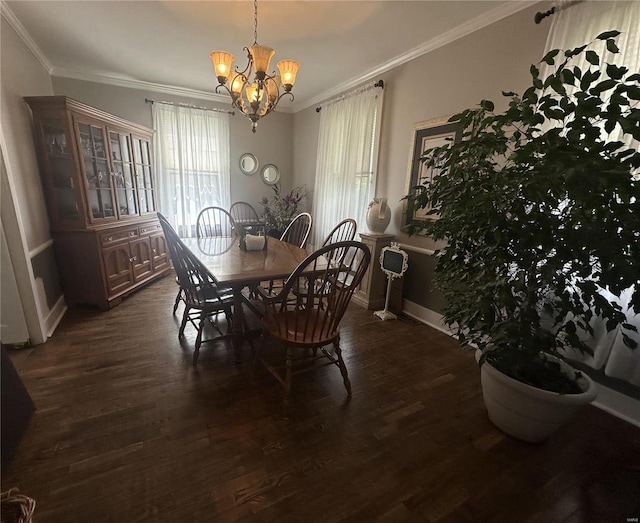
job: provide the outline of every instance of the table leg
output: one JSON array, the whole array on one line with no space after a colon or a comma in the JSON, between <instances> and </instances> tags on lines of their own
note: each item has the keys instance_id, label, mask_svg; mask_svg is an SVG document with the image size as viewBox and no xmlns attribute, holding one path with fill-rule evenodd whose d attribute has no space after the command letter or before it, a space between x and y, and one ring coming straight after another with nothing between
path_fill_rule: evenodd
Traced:
<instances>
[{"instance_id":1,"label":"table leg","mask_svg":"<svg viewBox=\"0 0 640 523\"><path fill-rule=\"evenodd\" d=\"M236 363L242 363L241 351L244 339L244 322L245 324L243 305L242 287L233 287L234 304L232 330L232 342L234 350L234 355Z\"/></svg>"}]
</instances>

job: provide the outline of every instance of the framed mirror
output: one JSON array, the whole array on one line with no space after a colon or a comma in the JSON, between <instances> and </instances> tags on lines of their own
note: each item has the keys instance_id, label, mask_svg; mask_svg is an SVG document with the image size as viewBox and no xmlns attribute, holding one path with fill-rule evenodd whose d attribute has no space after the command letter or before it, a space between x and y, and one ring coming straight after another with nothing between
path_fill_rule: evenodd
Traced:
<instances>
[{"instance_id":1,"label":"framed mirror","mask_svg":"<svg viewBox=\"0 0 640 523\"><path fill-rule=\"evenodd\" d=\"M256 156L250 153L245 153L240 156L239 163L240 170L246 175L251 175L257 172L259 165L258 158L257 160Z\"/></svg>"},{"instance_id":2,"label":"framed mirror","mask_svg":"<svg viewBox=\"0 0 640 523\"><path fill-rule=\"evenodd\" d=\"M263 180L266 184L270 185L274 185L279 181L280 177L279 169L276 165L272 164L268 164L263 167L262 174Z\"/></svg>"}]
</instances>

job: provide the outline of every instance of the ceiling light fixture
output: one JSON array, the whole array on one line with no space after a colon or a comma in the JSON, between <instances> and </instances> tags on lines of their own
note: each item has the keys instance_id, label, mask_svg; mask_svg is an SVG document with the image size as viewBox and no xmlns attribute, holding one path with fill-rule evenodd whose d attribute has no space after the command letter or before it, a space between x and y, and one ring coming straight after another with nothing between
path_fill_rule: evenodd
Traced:
<instances>
[{"instance_id":1,"label":"ceiling light fixture","mask_svg":"<svg viewBox=\"0 0 640 523\"><path fill-rule=\"evenodd\" d=\"M243 48L247 52L248 64L244 70L232 69L234 55L225 51L212 51L210 55L219 84L215 90L217 94L222 86L229 93L232 99L232 105L252 121L252 132L256 133L257 121L273 111L283 96L288 94L293 101L294 97L291 92L299 66L298 62L291 60L282 60L277 63L279 74L274 71L271 75L267 73L271 59L275 52L272 48L257 44L257 0L254 0L254 42L252 46Z\"/></svg>"}]
</instances>

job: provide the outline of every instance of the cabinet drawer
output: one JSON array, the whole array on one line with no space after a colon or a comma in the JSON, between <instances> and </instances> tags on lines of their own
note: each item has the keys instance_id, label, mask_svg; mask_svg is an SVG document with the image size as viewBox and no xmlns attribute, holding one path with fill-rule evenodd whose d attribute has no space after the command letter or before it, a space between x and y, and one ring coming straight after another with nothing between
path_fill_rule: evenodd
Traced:
<instances>
[{"instance_id":1,"label":"cabinet drawer","mask_svg":"<svg viewBox=\"0 0 640 523\"><path fill-rule=\"evenodd\" d=\"M127 240L136 239L140 236L137 229L128 229L126 230L112 231L112 232L101 235L101 242L102 246L106 246Z\"/></svg>"},{"instance_id":2,"label":"cabinet drawer","mask_svg":"<svg viewBox=\"0 0 640 523\"><path fill-rule=\"evenodd\" d=\"M152 224L147 224L140 226L139 227L139 234L140 236L157 233L158 232L162 230L160 224L158 223L154 223Z\"/></svg>"}]
</instances>

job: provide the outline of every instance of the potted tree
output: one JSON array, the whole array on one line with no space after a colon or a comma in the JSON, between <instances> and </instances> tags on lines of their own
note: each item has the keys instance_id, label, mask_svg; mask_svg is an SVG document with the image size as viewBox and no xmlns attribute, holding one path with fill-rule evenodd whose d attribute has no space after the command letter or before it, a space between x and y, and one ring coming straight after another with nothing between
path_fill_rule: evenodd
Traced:
<instances>
[{"instance_id":1,"label":"potted tree","mask_svg":"<svg viewBox=\"0 0 640 523\"><path fill-rule=\"evenodd\" d=\"M427 209L430 219L407 226L408 234L426 233L435 240L446 240L446 246L438 250L435 280L446 301L444 321L455 329L462 343L477 347L485 400L491 421L508 433L530 442L547 438L569 415L548 412L548 401L575 406L595 399L592 381L566 363L567 348L591 353L585 340L593 332L591 324L596 315L604 319L609 330L622 326L623 341L632 349L637 345L629 331L637 329L626 323L622 305L640 313L640 153L636 150L640 134L640 74L610 63L600 72L602 48L616 54L618 30L602 33L591 43L568 51L552 50L541 60L551 72L541 76L539 66L531 66L532 85L520 96L508 91L508 109L497 113L491 100L449 118L463 129L461 140L425 151L420 160L434 173L431 182L416 186L407 197L409 209ZM616 295L635 285L629 305L606 297L603 288ZM586 58L587 67L575 64L580 56ZM516 393L515 404L501 395ZM622 143L631 136L636 148ZM545 426L545 415L551 415L551 426ZM533 399L544 399L544 406L532 403ZM524 407L523 413L513 413L517 407ZM610 138L617 131L622 138Z\"/></svg>"}]
</instances>

